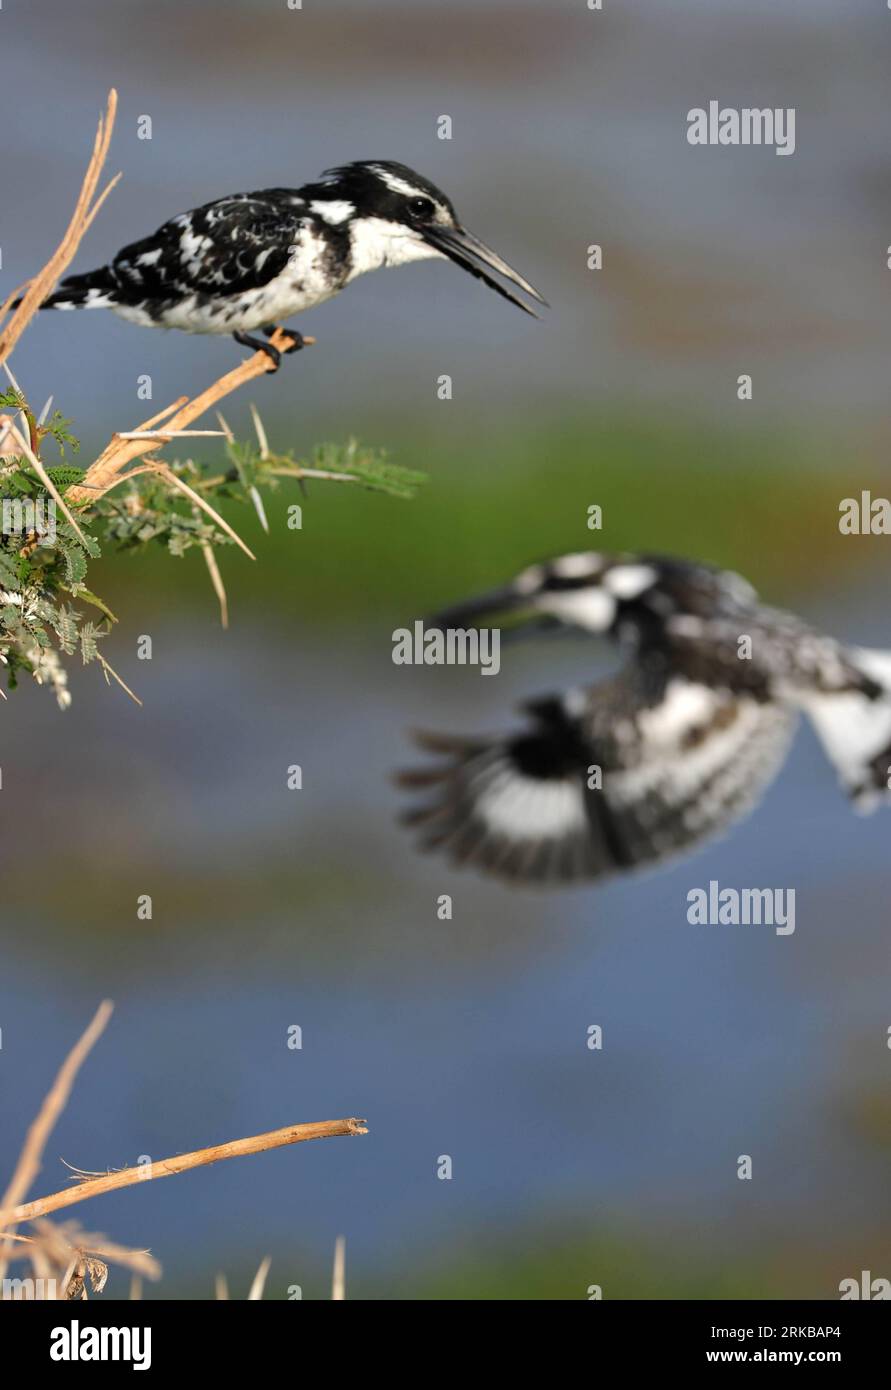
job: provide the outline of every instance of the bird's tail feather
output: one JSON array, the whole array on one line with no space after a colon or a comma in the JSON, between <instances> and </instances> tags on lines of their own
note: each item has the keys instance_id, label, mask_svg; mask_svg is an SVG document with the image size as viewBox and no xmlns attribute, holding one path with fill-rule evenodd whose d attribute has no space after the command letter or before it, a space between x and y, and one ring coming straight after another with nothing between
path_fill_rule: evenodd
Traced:
<instances>
[{"instance_id":1,"label":"bird's tail feather","mask_svg":"<svg viewBox=\"0 0 891 1390\"><path fill-rule=\"evenodd\" d=\"M828 756L838 772L841 782L860 810L871 811L884 799L891 799L891 651L854 648L846 651L849 660L866 678L871 688L868 693L852 692L814 695L807 701L805 709Z\"/></svg>"},{"instance_id":2,"label":"bird's tail feather","mask_svg":"<svg viewBox=\"0 0 891 1390\"><path fill-rule=\"evenodd\" d=\"M110 268L106 266L84 274L69 276L62 281L59 287L40 305L41 309L72 309L110 307L116 303L118 286Z\"/></svg>"}]
</instances>

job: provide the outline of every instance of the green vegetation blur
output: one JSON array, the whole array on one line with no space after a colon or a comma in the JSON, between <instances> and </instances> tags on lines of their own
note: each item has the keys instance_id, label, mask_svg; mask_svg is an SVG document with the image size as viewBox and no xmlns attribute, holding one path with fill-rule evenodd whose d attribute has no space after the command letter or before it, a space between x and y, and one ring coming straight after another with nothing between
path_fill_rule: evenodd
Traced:
<instances>
[{"instance_id":1,"label":"green vegetation blur","mask_svg":"<svg viewBox=\"0 0 891 1390\"><path fill-rule=\"evenodd\" d=\"M394 413L351 422L362 443L386 449L393 462L425 471L428 481L410 502L369 495L352 484L309 482L305 498L290 481L266 499L271 534L264 535L251 509L232 505L224 513L258 556L255 566L233 548L219 552L234 614L255 605L265 611L300 609L302 622L357 624L381 614L415 613L507 578L523 565L546 555L581 549L648 551L682 555L740 570L769 601L787 601L831 581L835 586L878 561L882 538L840 536L839 503L854 490L851 468L837 441L823 434L691 420L616 411L518 419L513 426L471 419L442 404L442 425L432 430L429 415L412 420ZM102 589L130 609L141 602L209 606L214 603L201 557L194 552L182 561L152 548L130 557L103 556ZM301 441L305 430L271 411L263 417L277 449L292 449L304 462L317 439ZM285 509L296 501L302 508L302 529L289 529ZM870 477L861 465L856 477L856 497ZM591 507L600 507L600 529L588 527ZM880 470L875 466L875 493L881 494ZM207 451L208 468L216 467L212 448Z\"/></svg>"}]
</instances>

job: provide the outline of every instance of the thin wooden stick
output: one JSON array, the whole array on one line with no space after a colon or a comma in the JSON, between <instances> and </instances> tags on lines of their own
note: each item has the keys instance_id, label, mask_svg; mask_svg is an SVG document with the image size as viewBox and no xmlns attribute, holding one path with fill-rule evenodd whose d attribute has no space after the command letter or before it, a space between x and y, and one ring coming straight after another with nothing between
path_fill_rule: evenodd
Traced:
<instances>
[{"instance_id":1,"label":"thin wooden stick","mask_svg":"<svg viewBox=\"0 0 891 1390\"><path fill-rule=\"evenodd\" d=\"M364 1121L355 1117L330 1121L300 1124L174 1156L145 1165L110 1172L99 1177L85 1179L74 1187L0 1211L0 1225L14 1224L39 1217L99 1195L153 1179L158 1179L234 1157L244 1156L304 1141L330 1137L363 1135L368 1132Z\"/></svg>"}]
</instances>

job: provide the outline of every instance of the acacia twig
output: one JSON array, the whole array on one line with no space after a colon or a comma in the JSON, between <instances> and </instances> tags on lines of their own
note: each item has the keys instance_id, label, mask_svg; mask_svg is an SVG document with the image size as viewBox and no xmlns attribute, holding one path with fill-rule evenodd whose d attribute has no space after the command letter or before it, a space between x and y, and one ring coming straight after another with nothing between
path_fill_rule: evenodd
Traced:
<instances>
[{"instance_id":1,"label":"acacia twig","mask_svg":"<svg viewBox=\"0 0 891 1390\"><path fill-rule=\"evenodd\" d=\"M130 475L126 470L133 460L157 448L158 438L132 438L134 433L147 431L161 419L166 419L163 433L183 431L218 402L252 380L266 374L273 366L268 354L259 350L192 399L182 398L132 431L115 434L102 453L87 470L85 476L66 491L66 500L75 504L87 504L100 498ZM277 329L269 342L283 351L292 340L285 330ZM313 344L314 338L304 336L304 344Z\"/></svg>"},{"instance_id":2,"label":"acacia twig","mask_svg":"<svg viewBox=\"0 0 891 1390\"><path fill-rule=\"evenodd\" d=\"M162 1178L225 1159L247 1155L313 1139L343 1136L363 1135L368 1132L364 1120L353 1118L300 1124L178 1155L151 1163L110 1172L102 1176L85 1179L76 1186L14 1207L0 1210L0 1226L33 1219L104 1193L149 1180Z\"/></svg>"}]
</instances>

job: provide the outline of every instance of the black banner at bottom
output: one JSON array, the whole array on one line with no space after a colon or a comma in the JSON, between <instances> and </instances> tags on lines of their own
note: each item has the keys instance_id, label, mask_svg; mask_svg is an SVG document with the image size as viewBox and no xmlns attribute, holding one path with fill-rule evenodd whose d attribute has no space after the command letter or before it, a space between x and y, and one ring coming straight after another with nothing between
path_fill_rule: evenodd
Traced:
<instances>
[{"instance_id":1,"label":"black banner at bottom","mask_svg":"<svg viewBox=\"0 0 891 1390\"><path fill-rule=\"evenodd\" d=\"M330 1338L351 1327L346 1309L334 1324L316 1322L299 1302L270 1303L256 1310L235 1302L98 1302L70 1304L30 1302L3 1305L0 1317L7 1348L14 1346L27 1364L63 1378L81 1370L94 1374L106 1366L138 1373L190 1371L231 1373L237 1363L268 1366L271 1357L300 1370L309 1347L345 1366L354 1354ZM886 1351L891 1324L881 1306L868 1307L856 1302L601 1302L591 1304L578 1319L560 1320L558 1340L547 1354L563 1362L573 1352L601 1368L616 1362L625 1370L705 1370L730 1365L805 1367L830 1366L848 1373L874 1363ZM534 1322L527 1322L522 1333L487 1322L470 1358L479 1372L490 1359L502 1376L510 1371L513 1358L526 1373ZM461 1325L453 1305L435 1315L447 1337L431 1345L432 1366L426 1372L416 1352L410 1357L418 1377L447 1370L450 1363L466 1374L469 1352L455 1336ZM368 1338L362 1364L376 1358L374 1331L389 1326L385 1305L376 1304L376 1324L352 1324L353 1330ZM390 1327L386 1363L407 1365L397 1350L403 1335ZM576 1349L570 1340L577 1332L582 1339Z\"/></svg>"}]
</instances>

